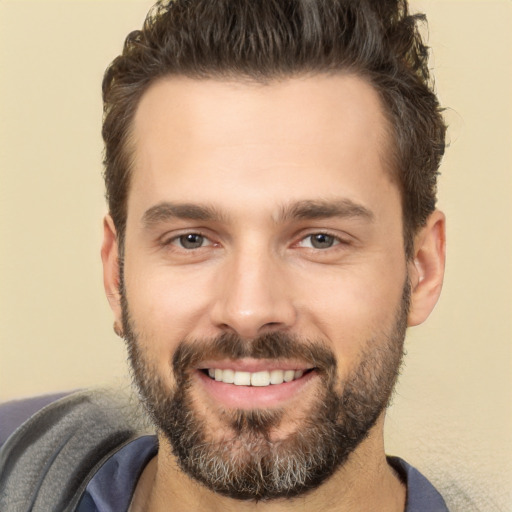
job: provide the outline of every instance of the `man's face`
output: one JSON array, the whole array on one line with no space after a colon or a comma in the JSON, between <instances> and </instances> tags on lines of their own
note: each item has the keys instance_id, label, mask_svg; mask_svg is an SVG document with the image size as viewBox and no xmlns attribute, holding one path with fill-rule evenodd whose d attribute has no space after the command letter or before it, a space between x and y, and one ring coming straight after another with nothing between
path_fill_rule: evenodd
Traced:
<instances>
[{"instance_id":1,"label":"man's face","mask_svg":"<svg viewBox=\"0 0 512 512\"><path fill-rule=\"evenodd\" d=\"M133 124L134 170L129 193L123 272L123 319L136 379L159 427L170 438L182 468L214 489L239 498L290 496L319 484L364 440L385 407L399 366L408 308L408 282L402 230L400 194L385 167L388 139L377 93L358 77L338 76L289 79L264 85L171 77L154 84L143 96ZM291 467L318 463L323 469L297 487L285 486L281 481L300 479L279 465L278 459ZM264 490L249 475L264 471L282 484L281 490ZM208 481L208 475L219 460L228 465L230 484ZM335 452L334 457L314 453L311 459L286 458L286 453L325 451ZM195 468L198 459L213 459L209 467ZM209 449L197 452L198 444Z\"/></svg>"}]
</instances>

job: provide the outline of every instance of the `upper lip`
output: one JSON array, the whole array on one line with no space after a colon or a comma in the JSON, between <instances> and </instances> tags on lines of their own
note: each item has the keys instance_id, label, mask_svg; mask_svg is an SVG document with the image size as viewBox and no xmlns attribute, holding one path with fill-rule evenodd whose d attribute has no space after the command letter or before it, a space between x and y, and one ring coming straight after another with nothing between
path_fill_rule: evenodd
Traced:
<instances>
[{"instance_id":1,"label":"upper lip","mask_svg":"<svg viewBox=\"0 0 512 512\"><path fill-rule=\"evenodd\" d=\"M197 365L197 369L219 369L223 370L228 369L236 371L254 372L278 370L301 370L305 371L313 368L313 366L302 361L266 359L259 359L245 358L243 359L233 359L211 360L203 361Z\"/></svg>"}]
</instances>

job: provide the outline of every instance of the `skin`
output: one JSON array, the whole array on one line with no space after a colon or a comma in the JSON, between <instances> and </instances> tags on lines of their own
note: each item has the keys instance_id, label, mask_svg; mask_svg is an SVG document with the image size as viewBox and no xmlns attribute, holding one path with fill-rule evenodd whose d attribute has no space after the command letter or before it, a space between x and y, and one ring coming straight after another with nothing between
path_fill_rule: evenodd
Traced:
<instances>
[{"instance_id":1,"label":"skin","mask_svg":"<svg viewBox=\"0 0 512 512\"><path fill-rule=\"evenodd\" d=\"M414 258L405 260L400 193L384 164L389 142L380 100L370 85L354 75L334 75L293 78L264 85L245 82L164 78L152 85L142 98L133 125L135 159L129 196L125 246L125 286L133 322L139 331L142 351L170 388L174 382L168 363L181 339L207 339L231 331L248 340L265 332L281 330L325 342L335 353L341 379L354 369L369 341L392 329L407 275L412 289L408 326L424 322L438 300L444 272L445 223L443 213L435 211L414 238ZM213 493L181 473L163 438L158 456L145 468L130 510L167 511L166 503L173 503L173 510L298 510L403 511L406 490L384 458L383 416L339 471L320 487L301 498L257 503L236 501ZM120 325L118 246L114 224L108 215L104 223L103 263L105 288L116 320ZM278 439L297 427L315 398L315 376L293 394L268 403L268 407L285 407L283 422L273 434ZM207 418L212 437L223 428L221 410L229 405L196 380L192 390L197 410ZM156 205L185 203L212 209L215 215L205 219L189 219L166 214L150 216ZM305 204L336 206L338 212L300 218L293 216L294 208ZM205 237L205 245L193 250L180 247L179 236L197 232ZM322 232L334 236L331 248L313 248L310 236ZM265 403L265 387L256 403Z\"/></svg>"}]
</instances>

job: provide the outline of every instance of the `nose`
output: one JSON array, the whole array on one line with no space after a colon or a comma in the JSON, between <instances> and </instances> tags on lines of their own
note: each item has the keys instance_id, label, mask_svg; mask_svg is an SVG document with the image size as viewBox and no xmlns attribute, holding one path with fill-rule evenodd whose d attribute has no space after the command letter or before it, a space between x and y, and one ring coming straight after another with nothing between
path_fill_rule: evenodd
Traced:
<instances>
[{"instance_id":1,"label":"nose","mask_svg":"<svg viewBox=\"0 0 512 512\"><path fill-rule=\"evenodd\" d=\"M211 312L211 320L216 327L224 331L231 331L246 339L251 339L266 332L274 330L284 330L292 326L296 321L297 315L291 295L291 290L286 283L285 271L280 263L279 258L261 251L235 255L226 263L223 270L218 276L218 286Z\"/></svg>"}]
</instances>

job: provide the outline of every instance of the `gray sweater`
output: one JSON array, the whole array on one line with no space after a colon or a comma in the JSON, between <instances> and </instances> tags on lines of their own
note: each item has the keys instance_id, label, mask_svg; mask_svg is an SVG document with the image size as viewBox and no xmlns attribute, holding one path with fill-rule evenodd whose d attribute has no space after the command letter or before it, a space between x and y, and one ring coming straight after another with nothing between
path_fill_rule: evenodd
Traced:
<instances>
[{"instance_id":1,"label":"gray sweater","mask_svg":"<svg viewBox=\"0 0 512 512\"><path fill-rule=\"evenodd\" d=\"M89 481L96 471L111 454L146 431L142 413L135 400L117 392L101 390L74 393L48 405L34 415L11 435L0 450L0 512L47 512L52 511L67 512L75 509Z\"/></svg>"}]
</instances>

